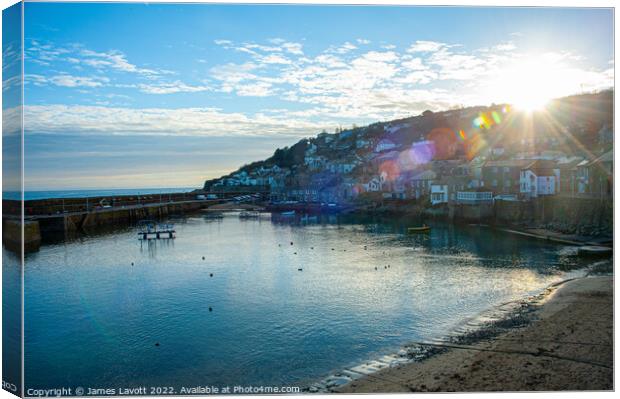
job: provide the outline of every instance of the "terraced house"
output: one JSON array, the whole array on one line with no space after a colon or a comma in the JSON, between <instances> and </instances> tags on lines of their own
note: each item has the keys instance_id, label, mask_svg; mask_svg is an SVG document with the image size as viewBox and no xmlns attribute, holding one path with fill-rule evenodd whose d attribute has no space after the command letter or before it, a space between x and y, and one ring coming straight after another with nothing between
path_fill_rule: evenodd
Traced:
<instances>
[{"instance_id":1,"label":"terraced house","mask_svg":"<svg viewBox=\"0 0 620 399\"><path fill-rule=\"evenodd\" d=\"M496 195L511 195L518 196L520 192L520 175L522 169L532 162L531 160L520 160L508 159L506 160L499 160L487 161L482 168L482 186L491 191Z\"/></svg>"}]
</instances>

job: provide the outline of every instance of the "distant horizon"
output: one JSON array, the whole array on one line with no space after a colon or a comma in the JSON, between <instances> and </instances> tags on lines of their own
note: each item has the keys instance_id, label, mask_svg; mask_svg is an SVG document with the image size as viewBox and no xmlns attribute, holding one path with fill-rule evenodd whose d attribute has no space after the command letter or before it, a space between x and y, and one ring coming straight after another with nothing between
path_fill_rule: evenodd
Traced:
<instances>
[{"instance_id":1,"label":"distant horizon","mask_svg":"<svg viewBox=\"0 0 620 399\"><path fill-rule=\"evenodd\" d=\"M202 189L205 181L215 179L232 173L242 167L243 165L263 160L269 157L264 158L248 160L219 175L203 179L196 187L188 185L184 186L158 187L138 187L134 186L118 187L77 188L59 188L41 189L39 188L27 190L23 192L35 193L50 192L85 191L94 191L149 190L163 190L186 189ZM614 91L614 87L583 93L577 93L551 99L550 102L574 96L595 94L607 91ZM504 103L497 104L494 103L490 104L480 104L456 108L457 109L462 109L508 105L512 106L512 104ZM434 110L435 113L449 112L456 109L454 108L448 108L450 109ZM398 119L403 119L415 117L420 115L410 115ZM312 138L317 136L321 133L318 132L306 138ZM368 124L389 122L391 121L375 121ZM345 127L342 131L352 130L352 127ZM290 143L287 147L296 143L299 139ZM8 190L2 192L20 192ZM329 134L335 134L335 131L330 131ZM274 147L273 152L277 149L282 147ZM361 127L368 126L363 124Z\"/></svg>"},{"instance_id":2,"label":"distant horizon","mask_svg":"<svg viewBox=\"0 0 620 399\"><path fill-rule=\"evenodd\" d=\"M41 192L62 191L66 192L67 191L112 191L116 190L120 191L125 190L161 190L184 189L198 189L202 187L191 187L187 186L185 187L117 187L109 188L111 187L88 188L72 188L50 189L43 189L29 190L25 190L25 192Z\"/></svg>"},{"instance_id":3,"label":"distant horizon","mask_svg":"<svg viewBox=\"0 0 620 399\"><path fill-rule=\"evenodd\" d=\"M201 187L165 187L151 188L139 187L137 188L122 188L76 189L32 190L24 190L24 200L57 199L81 198L105 196L144 195L172 194L176 193L189 192L201 189ZM3 190L2 194L3 200L21 200L21 191Z\"/></svg>"},{"instance_id":4,"label":"distant horizon","mask_svg":"<svg viewBox=\"0 0 620 399\"><path fill-rule=\"evenodd\" d=\"M244 164L271 156L274 150L326 131L414 116L426 110L437 112L454 108L504 103L517 104L525 109L536 109L552 98L614 87L613 14L608 8L563 8L388 6L92 3L32 3L24 4L25 57L25 184L28 191L73 190L65 187L175 187L200 186L206 180L226 175ZM5 63L18 61L16 43L4 40ZM4 113L9 116L18 111L14 99L6 97ZM13 81L6 75L5 86Z\"/></svg>"},{"instance_id":5,"label":"distant horizon","mask_svg":"<svg viewBox=\"0 0 620 399\"><path fill-rule=\"evenodd\" d=\"M41 192L55 192L78 191L98 191L131 190L163 190L186 189L202 189L205 181L215 179L232 173L240 168L245 164L265 160L267 157L260 159L249 160L240 165L235 166L227 172L219 175L203 179L197 186L193 186L151 187L139 187L135 186L117 187L78 188L68 188L38 189L25 190L24 192L36 193ZM563 99L564 98L582 95L588 95L595 94L607 91L614 91L613 87L585 93L577 93L551 99L550 102ZM496 104L494 103L485 105L481 104L458 108L457 109L461 109L500 106L513 104L504 103ZM435 110L435 113L449 112L456 109L454 108L449 109ZM403 119L415 117L420 115L409 115L398 119ZM317 136L321 133L318 132L306 138L312 138ZM375 121L368 124L390 122L389 121ZM290 143L287 147L296 143L299 139ZM342 130L344 131L351 130L350 126ZM277 147L272 150L274 151L282 147ZM332 130L329 134L336 134ZM368 125L363 125L363 127Z\"/></svg>"}]
</instances>

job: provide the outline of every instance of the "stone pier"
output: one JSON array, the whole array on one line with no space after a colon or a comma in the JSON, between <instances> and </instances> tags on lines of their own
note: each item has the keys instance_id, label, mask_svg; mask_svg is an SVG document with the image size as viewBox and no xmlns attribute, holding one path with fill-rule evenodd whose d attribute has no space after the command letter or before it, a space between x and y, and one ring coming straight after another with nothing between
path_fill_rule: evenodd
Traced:
<instances>
[{"instance_id":1,"label":"stone pier","mask_svg":"<svg viewBox=\"0 0 620 399\"><path fill-rule=\"evenodd\" d=\"M88 212L63 214L63 213L34 216L28 216L24 223L24 244L25 252L37 251L42 241L59 237L63 238L81 232L94 231L98 228L106 226L122 226L132 224L145 219L161 219L171 215L177 215L195 212L219 202L220 201L188 201L174 203L152 204L141 206L137 206L100 209ZM19 252L21 247L21 224L18 217L3 219L3 242L8 249L15 252Z\"/></svg>"}]
</instances>

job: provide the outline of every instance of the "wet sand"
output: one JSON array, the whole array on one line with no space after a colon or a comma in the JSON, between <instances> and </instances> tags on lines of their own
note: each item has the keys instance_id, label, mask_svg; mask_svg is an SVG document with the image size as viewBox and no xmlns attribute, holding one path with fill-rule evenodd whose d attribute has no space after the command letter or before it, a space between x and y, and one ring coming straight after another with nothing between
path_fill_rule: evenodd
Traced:
<instances>
[{"instance_id":1,"label":"wet sand","mask_svg":"<svg viewBox=\"0 0 620 399\"><path fill-rule=\"evenodd\" d=\"M596 390L613 390L613 276L581 278L563 283L550 293L546 299L527 315L528 321L524 326L511 329L497 336L471 344L461 343L446 343L442 348L443 352L420 362L406 364L381 370L339 388L336 392L363 393L394 392L515 391Z\"/></svg>"}]
</instances>

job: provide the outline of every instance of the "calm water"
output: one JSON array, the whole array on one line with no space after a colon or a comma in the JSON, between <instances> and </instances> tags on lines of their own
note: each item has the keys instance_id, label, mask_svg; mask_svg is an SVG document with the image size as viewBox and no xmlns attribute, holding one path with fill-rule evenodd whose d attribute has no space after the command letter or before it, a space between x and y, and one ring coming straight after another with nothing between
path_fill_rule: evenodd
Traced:
<instances>
[{"instance_id":1,"label":"calm water","mask_svg":"<svg viewBox=\"0 0 620 399\"><path fill-rule=\"evenodd\" d=\"M146 195L166 193L175 193L190 192L197 188L143 188L141 189L108 189L86 190L67 190L45 191L25 191L24 196L24 200L34 200L56 198L81 198L107 196L140 195ZM3 199L21 200L20 192L10 191L5 191L3 194Z\"/></svg>"},{"instance_id":2,"label":"calm water","mask_svg":"<svg viewBox=\"0 0 620 399\"><path fill-rule=\"evenodd\" d=\"M241 220L234 214L227 214L223 220L207 220L199 215L176 221L177 239L140 243L134 228L85 237L76 241L43 246L39 252L26 256L25 365L27 388L44 388L64 386L113 387L141 384L181 386L238 384L251 385L306 384L320 379L333 371L394 352L409 341L431 339L446 334L465 319L499 303L537 292L581 267L574 258L564 255L564 247L532 241L478 227L455 227L434 225L431 235L403 235L408 222L381 223L372 221L330 219L320 224L304 225L264 218L257 220Z\"/></svg>"}]
</instances>

